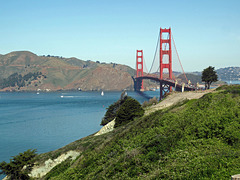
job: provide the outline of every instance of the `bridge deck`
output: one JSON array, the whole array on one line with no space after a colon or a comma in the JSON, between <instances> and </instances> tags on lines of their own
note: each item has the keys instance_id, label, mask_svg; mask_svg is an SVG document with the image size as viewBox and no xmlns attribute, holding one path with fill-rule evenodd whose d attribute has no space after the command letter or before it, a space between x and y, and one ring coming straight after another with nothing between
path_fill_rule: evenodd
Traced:
<instances>
[{"instance_id":1,"label":"bridge deck","mask_svg":"<svg viewBox=\"0 0 240 180\"><path fill-rule=\"evenodd\" d=\"M176 91L182 91L182 84L176 84L175 86L175 84L174 80L165 79L161 79L155 76L142 76L140 77L135 77L136 80L140 80L147 79L153 80L159 82L160 84L164 84L174 87L176 86ZM184 91L193 91L197 89L194 87L186 86L185 84L184 89Z\"/></svg>"}]
</instances>

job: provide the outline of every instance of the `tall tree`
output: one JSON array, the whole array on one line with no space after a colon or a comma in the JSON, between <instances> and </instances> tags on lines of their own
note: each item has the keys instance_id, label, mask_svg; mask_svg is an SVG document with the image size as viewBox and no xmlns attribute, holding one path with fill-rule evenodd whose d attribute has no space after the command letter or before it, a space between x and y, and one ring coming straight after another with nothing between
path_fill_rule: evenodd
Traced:
<instances>
[{"instance_id":1,"label":"tall tree","mask_svg":"<svg viewBox=\"0 0 240 180\"><path fill-rule=\"evenodd\" d=\"M203 70L202 75L202 81L205 82L205 89L209 89L212 82L216 82L218 79L218 77L216 71L215 72L214 67L210 66L209 67Z\"/></svg>"}]
</instances>

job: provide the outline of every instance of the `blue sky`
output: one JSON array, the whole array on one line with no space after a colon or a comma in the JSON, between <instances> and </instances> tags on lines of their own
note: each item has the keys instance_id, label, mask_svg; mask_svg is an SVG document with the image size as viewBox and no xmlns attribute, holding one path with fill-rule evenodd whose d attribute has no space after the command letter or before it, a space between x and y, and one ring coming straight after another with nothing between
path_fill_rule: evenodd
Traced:
<instances>
[{"instance_id":1,"label":"blue sky","mask_svg":"<svg viewBox=\"0 0 240 180\"><path fill-rule=\"evenodd\" d=\"M27 50L39 55L51 55L67 57L75 57L85 60L91 60L110 63L115 62L121 64L125 64L135 68L136 52L137 49L143 49L147 67L150 67L153 58L160 27L165 28L172 27L172 32L183 67L185 71L201 71L210 65L215 67L216 69L231 66L240 66L240 0L201 0L197 1L191 0L115 0L27 0L0 0L1 5L0 10L0 54L6 54L13 51Z\"/></svg>"}]
</instances>

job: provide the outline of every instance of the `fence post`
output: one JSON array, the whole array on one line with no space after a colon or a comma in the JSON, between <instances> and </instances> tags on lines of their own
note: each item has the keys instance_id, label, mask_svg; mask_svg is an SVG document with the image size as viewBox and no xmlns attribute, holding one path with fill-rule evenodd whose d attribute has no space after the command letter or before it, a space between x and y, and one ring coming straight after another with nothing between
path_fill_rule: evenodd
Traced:
<instances>
[{"instance_id":1,"label":"fence post","mask_svg":"<svg viewBox=\"0 0 240 180\"><path fill-rule=\"evenodd\" d=\"M182 92L184 92L185 83L182 83Z\"/></svg>"}]
</instances>

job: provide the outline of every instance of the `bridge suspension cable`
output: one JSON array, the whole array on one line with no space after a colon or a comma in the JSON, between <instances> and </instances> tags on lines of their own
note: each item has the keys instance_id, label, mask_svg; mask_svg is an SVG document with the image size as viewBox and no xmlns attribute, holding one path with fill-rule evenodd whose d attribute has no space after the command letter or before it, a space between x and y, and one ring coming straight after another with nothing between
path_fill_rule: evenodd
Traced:
<instances>
[{"instance_id":1,"label":"bridge suspension cable","mask_svg":"<svg viewBox=\"0 0 240 180\"><path fill-rule=\"evenodd\" d=\"M152 70L154 63L156 59L156 57L158 50L160 38L160 31L159 33L157 43L154 56L152 64L150 69L148 73L150 74ZM159 69L158 67L158 69L157 72Z\"/></svg>"},{"instance_id":2,"label":"bridge suspension cable","mask_svg":"<svg viewBox=\"0 0 240 180\"><path fill-rule=\"evenodd\" d=\"M146 73L149 74L149 72L146 65L144 56L143 58L143 62L144 64L143 71L144 69Z\"/></svg>"},{"instance_id":3,"label":"bridge suspension cable","mask_svg":"<svg viewBox=\"0 0 240 180\"><path fill-rule=\"evenodd\" d=\"M150 70L149 70L148 74L155 73L155 72L159 72L160 68L158 65L158 69L154 72L152 72L153 68L155 64L156 59L159 60L157 57L158 54L159 56L159 50L160 36L160 32L159 30L158 40L157 38L157 43L153 59ZM167 44L165 42L164 46L164 50L168 49L167 48ZM167 39L169 39L169 35L168 33Z\"/></svg>"},{"instance_id":4,"label":"bridge suspension cable","mask_svg":"<svg viewBox=\"0 0 240 180\"><path fill-rule=\"evenodd\" d=\"M175 48L178 59L179 62L182 70L185 78L188 84L188 80L185 73L182 65L180 59L176 46L173 36L172 34L173 45L174 43L174 48Z\"/></svg>"},{"instance_id":5,"label":"bridge suspension cable","mask_svg":"<svg viewBox=\"0 0 240 180\"><path fill-rule=\"evenodd\" d=\"M143 50L137 50L137 73L136 77L134 81L136 82L134 85L135 89L140 91L144 89L143 83L143 79L148 79L156 81L160 83L160 99L164 98L163 97L163 93L166 93L167 91L171 91L174 86L176 91L190 90L194 90L194 88L189 86L184 86L183 82L185 77L188 84L188 80L183 68L176 46L173 36L171 32L171 28L167 29L166 28L164 29L160 28L160 30L154 55L150 70L148 72L146 65L145 60L143 56ZM173 62L177 62L176 67L173 69ZM160 77L158 76L154 76L156 75L152 74L158 72L159 72ZM177 75L181 73L183 74L184 78L183 78ZM143 74L144 70L145 67L145 72L149 73L147 74ZM179 78L180 83L176 83ZM157 62L159 66L155 66ZM157 71L154 70L158 67ZM175 72L172 71L176 68ZM141 75L139 75L139 72L141 72ZM164 70L168 70L166 71L164 73ZM175 59L175 61L172 60ZM178 70L176 69L179 68Z\"/></svg>"}]
</instances>

